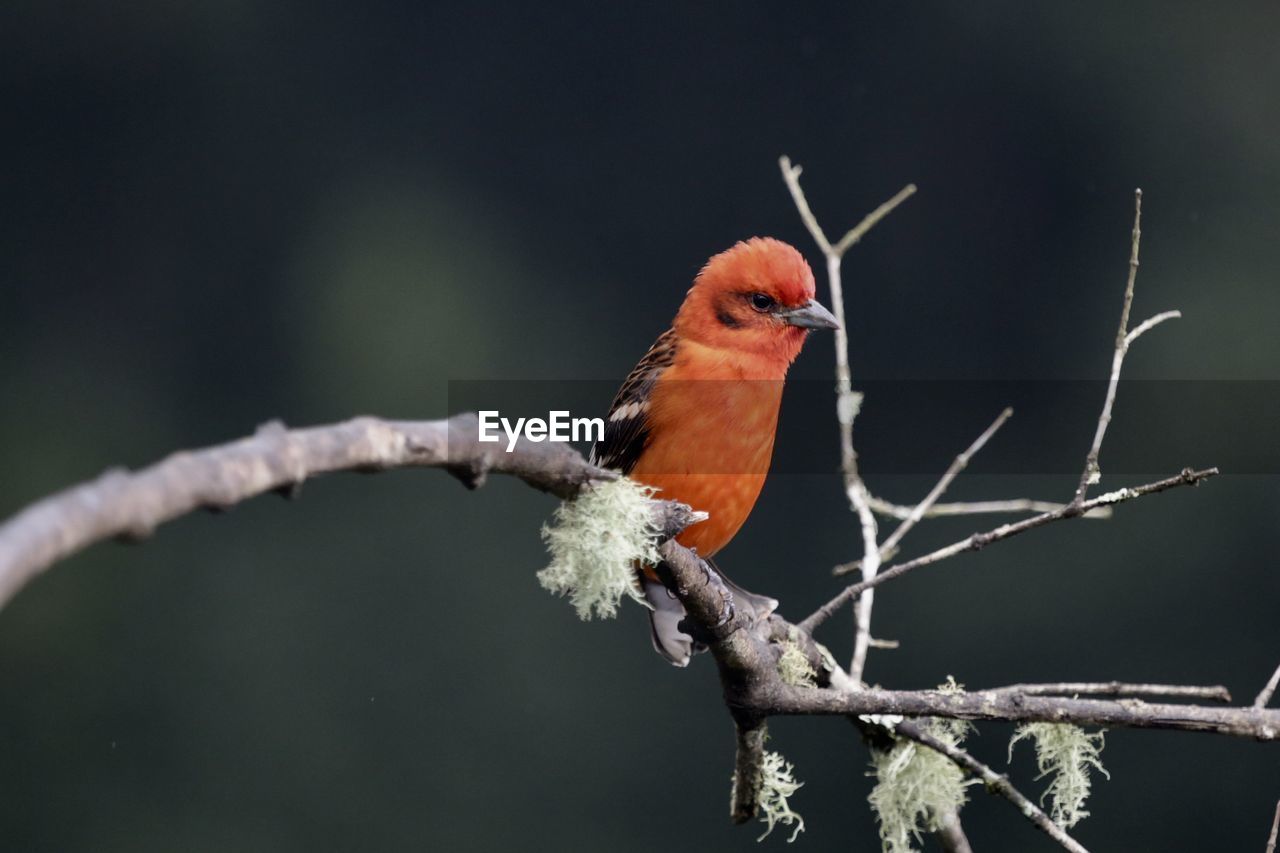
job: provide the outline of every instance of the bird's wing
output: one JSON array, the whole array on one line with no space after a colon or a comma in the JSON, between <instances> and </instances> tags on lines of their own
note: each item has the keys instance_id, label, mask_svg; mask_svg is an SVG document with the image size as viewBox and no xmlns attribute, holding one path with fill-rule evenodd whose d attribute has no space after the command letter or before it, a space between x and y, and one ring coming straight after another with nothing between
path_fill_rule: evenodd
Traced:
<instances>
[{"instance_id":1,"label":"bird's wing","mask_svg":"<svg viewBox=\"0 0 1280 853\"><path fill-rule=\"evenodd\" d=\"M650 396L654 385L661 373L674 363L678 340L673 329L661 335L624 381L612 403L606 420L603 439L592 446L591 461L601 467L617 470L624 474L630 473L645 448L649 435L648 421Z\"/></svg>"}]
</instances>

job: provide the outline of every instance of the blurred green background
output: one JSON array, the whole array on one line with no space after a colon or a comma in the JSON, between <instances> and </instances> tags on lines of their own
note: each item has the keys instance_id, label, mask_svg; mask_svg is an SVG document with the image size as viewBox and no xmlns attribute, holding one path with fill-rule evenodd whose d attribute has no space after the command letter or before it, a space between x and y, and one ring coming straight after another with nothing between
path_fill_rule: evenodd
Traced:
<instances>
[{"instance_id":1,"label":"blurred green background","mask_svg":"<svg viewBox=\"0 0 1280 853\"><path fill-rule=\"evenodd\" d=\"M8 0L0 8L0 395L0 514L113 465L142 466L172 450L237 438L272 417L300 426L365 413L411 418L445 415L449 379L620 379L667 323L701 261L740 238L768 232L813 253L776 171L781 152L804 164L811 203L835 234L911 180L921 191L846 260L855 378L1056 380L1105 376L1127 258L1133 186L1147 192L1137 317L1175 306L1187 317L1143 339L1125 367L1132 378L1279 379L1280 9L1273 3L813 5L312 3L227 0L121 3ZM200 514L164 528L145 546L99 545L38 580L0 614L0 848L25 851L601 850L754 850L756 831L727 822L732 735L709 660L677 672L653 654L637 607L614 623L583 624L534 582L551 499L501 478L472 495L436 471L312 481L296 504L265 497L218 517ZM1280 659L1277 479L1230 472L1216 482L1127 505L1112 521L1060 524L886 587L878 598L875 633L904 645L872 654L867 677L892 687L1112 678L1223 684L1248 702ZM1280 787L1277 747L1192 733L1112 732L1081 842L1097 850L1262 850ZM832 473L773 477L753 518L720 560L746 586L776 595L798 617L838 589L828 567L854 556L859 536L840 494L834 419L794 420L783 423L829 448ZM865 751L841 720L778 720L773 740L807 783L792 801L808 823L795 849L875 850ZM1004 803L974 790L965 822L977 850L1056 850ZM953 489L958 497L1065 496L1074 478L975 475ZM995 412L943 410L900 436L963 448ZM932 523L906 541L911 554L973 531L974 522ZM1161 425L1120 400L1114 438L1133 442ZM922 496L931 478L882 476L872 489L901 502ZM815 338L794 369L803 378L830 375L830 341ZM972 750L1002 767L1009 726L985 725ZM1275 431L1244 405L1237 420L1261 447ZM1029 751L1014 758L1014 780L1038 791ZM822 637L847 656L848 618L831 622ZM1097 410L1068 431L1083 456ZM1189 446L1166 470L1216 462ZM1038 450L1014 418L1004 437ZM860 425L875 430L876 399L868 398ZM1191 406L1174 417L1220 419Z\"/></svg>"}]
</instances>

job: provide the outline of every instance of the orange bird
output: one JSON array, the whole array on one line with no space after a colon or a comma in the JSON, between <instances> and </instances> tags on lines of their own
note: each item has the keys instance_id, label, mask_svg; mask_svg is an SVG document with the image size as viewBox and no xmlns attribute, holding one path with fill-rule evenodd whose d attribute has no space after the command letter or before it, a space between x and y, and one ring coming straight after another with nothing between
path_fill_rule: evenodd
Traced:
<instances>
[{"instance_id":1,"label":"orange bird","mask_svg":"<svg viewBox=\"0 0 1280 853\"><path fill-rule=\"evenodd\" d=\"M626 379L610 407L603 439L593 447L591 460L659 490L658 498L678 501L709 513L710 518L683 531L676 540L709 559L732 539L750 514L765 480L770 465L784 380L810 329L838 328L834 316L816 300L813 272L796 248L775 239L758 237L740 243L711 258L696 277L670 329L662 334ZM650 605L654 647L675 665L686 666L697 645L677 627L684 614L682 606L659 582L650 567L639 577ZM770 613L777 603L731 585L738 600Z\"/></svg>"}]
</instances>

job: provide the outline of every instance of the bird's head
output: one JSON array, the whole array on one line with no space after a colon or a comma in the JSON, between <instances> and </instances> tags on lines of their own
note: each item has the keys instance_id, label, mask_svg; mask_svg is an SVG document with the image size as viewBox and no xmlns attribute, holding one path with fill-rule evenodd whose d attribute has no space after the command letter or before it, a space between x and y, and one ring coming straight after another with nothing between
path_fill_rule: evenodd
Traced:
<instances>
[{"instance_id":1,"label":"bird's head","mask_svg":"<svg viewBox=\"0 0 1280 853\"><path fill-rule=\"evenodd\" d=\"M837 321L828 310L815 300L815 281L809 265L794 247L773 238L757 237L739 243L712 257L698 274L676 318L675 329L681 336L718 349L757 355L788 366L799 353L809 329L838 329Z\"/></svg>"}]
</instances>

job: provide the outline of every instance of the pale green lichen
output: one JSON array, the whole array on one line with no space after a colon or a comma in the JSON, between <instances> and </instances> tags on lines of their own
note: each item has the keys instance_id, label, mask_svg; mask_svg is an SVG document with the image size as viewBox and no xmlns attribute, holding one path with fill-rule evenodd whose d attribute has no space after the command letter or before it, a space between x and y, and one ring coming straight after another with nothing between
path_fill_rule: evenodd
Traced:
<instances>
[{"instance_id":1,"label":"pale green lichen","mask_svg":"<svg viewBox=\"0 0 1280 853\"><path fill-rule=\"evenodd\" d=\"M782 651L777 664L779 676L784 683L797 687L816 687L817 673L800 646L798 639L798 629L791 627L787 639L782 642Z\"/></svg>"},{"instance_id":2,"label":"pale green lichen","mask_svg":"<svg viewBox=\"0 0 1280 853\"><path fill-rule=\"evenodd\" d=\"M651 496L655 490L623 477L585 489L576 499L564 502L556 511L551 524L543 526L542 535L551 557L551 563L537 574L541 586L558 595L568 595L581 620L615 617L621 599L625 596L644 604L644 599L637 585L636 568L638 564L658 562Z\"/></svg>"},{"instance_id":3,"label":"pale green lichen","mask_svg":"<svg viewBox=\"0 0 1280 853\"><path fill-rule=\"evenodd\" d=\"M1019 741L1030 738L1034 744L1039 772L1037 779L1052 776L1051 783L1039 800L1043 806L1046 797L1051 803L1050 818L1062 828L1070 828L1090 814L1083 808L1091 789L1090 767L1110 778L1099 757L1104 745L1104 735L1102 731L1090 734L1075 725L1037 722L1019 726L1009 744L1009 758L1011 762L1013 748Z\"/></svg>"},{"instance_id":4,"label":"pale green lichen","mask_svg":"<svg viewBox=\"0 0 1280 853\"><path fill-rule=\"evenodd\" d=\"M1099 496L1094 500L1101 504L1115 503L1132 499L1138 496L1139 493L1134 489L1125 487Z\"/></svg>"},{"instance_id":5,"label":"pale green lichen","mask_svg":"<svg viewBox=\"0 0 1280 853\"><path fill-rule=\"evenodd\" d=\"M803 783L795 780L793 765L776 752L766 751L763 758L761 787L757 800L761 822L766 823L766 830L756 841L763 841L773 830L776 824L796 826L787 842L793 842L805 828L803 818L790 808L789 799Z\"/></svg>"},{"instance_id":6,"label":"pale green lichen","mask_svg":"<svg viewBox=\"0 0 1280 853\"><path fill-rule=\"evenodd\" d=\"M877 782L868 799L876 815L884 853L910 853L925 833L937 831L946 817L955 814L967 800L966 788L978 780L967 780L962 770L944 754L903 738L887 750L872 750L872 774ZM958 747L972 727L965 720L931 719L925 722L928 733L949 746ZM962 687L948 676L948 682L939 688L940 692L951 694L962 692Z\"/></svg>"}]
</instances>

